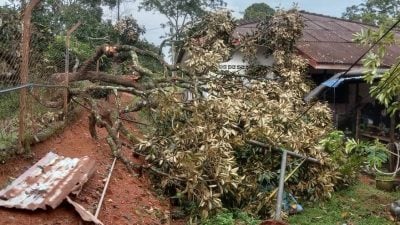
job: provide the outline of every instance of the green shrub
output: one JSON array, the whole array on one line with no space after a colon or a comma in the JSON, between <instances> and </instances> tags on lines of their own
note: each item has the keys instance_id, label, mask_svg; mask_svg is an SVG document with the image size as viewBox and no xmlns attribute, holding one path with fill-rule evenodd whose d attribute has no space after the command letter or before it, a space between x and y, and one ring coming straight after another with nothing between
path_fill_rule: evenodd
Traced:
<instances>
[{"instance_id":1,"label":"green shrub","mask_svg":"<svg viewBox=\"0 0 400 225\"><path fill-rule=\"evenodd\" d=\"M363 165L367 164L371 166L375 165L379 168L388 158L387 151L385 146L377 140L373 142L361 141L357 141L353 139L347 139L342 131L333 131L325 138L320 141L320 149L328 153L332 160L332 165L338 170L341 182L336 186L339 187L346 186L354 183Z\"/></svg>"},{"instance_id":2,"label":"green shrub","mask_svg":"<svg viewBox=\"0 0 400 225\"><path fill-rule=\"evenodd\" d=\"M54 39L52 43L47 48L44 55L45 59L44 61L47 62L49 66L53 66L54 71L59 72L65 70L65 55L66 37L58 35ZM71 72L75 62L75 58L79 59L80 63L89 58L90 58L94 50L94 47L90 46L90 44L80 41L74 37L71 37L70 42L70 68Z\"/></svg>"},{"instance_id":3,"label":"green shrub","mask_svg":"<svg viewBox=\"0 0 400 225\"><path fill-rule=\"evenodd\" d=\"M202 221L201 225L258 225L261 221L244 212L236 211L230 212L232 211L223 211L210 218L206 220Z\"/></svg>"}]
</instances>

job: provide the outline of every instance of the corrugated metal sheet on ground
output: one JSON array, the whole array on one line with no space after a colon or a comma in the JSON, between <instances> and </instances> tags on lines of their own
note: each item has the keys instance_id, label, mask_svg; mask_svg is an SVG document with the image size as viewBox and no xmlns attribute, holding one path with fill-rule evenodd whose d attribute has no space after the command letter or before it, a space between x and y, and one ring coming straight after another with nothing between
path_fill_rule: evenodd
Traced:
<instances>
[{"instance_id":1,"label":"corrugated metal sheet on ground","mask_svg":"<svg viewBox=\"0 0 400 225\"><path fill-rule=\"evenodd\" d=\"M94 171L95 162L88 157L76 158L71 158L60 156L50 151L49 153L15 180L6 188L0 191L0 206L10 208L14 208L34 210L39 208L44 209L48 206L55 208L72 192L79 191L83 184L87 181Z\"/></svg>"}]
</instances>

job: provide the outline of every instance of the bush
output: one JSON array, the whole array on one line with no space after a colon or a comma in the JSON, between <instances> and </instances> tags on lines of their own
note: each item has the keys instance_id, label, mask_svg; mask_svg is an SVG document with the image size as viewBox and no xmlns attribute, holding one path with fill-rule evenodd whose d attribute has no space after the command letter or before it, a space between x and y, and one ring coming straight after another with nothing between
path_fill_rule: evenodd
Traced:
<instances>
[{"instance_id":1,"label":"bush","mask_svg":"<svg viewBox=\"0 0 400 225\"><path fill-rule=\"evenodd\" d=\"M360 141L356 141L353 139L347 139L342 131L333 131L325 138L320 141L320 149L328 153L332 160L332 164L339 173L340 182L337 184L337 188L347 186L355 183L362 167L362 166L367 164L371 166L375 165L379 167L388 159L387 150L385 146L377 140L373 142Z\"/></svg>"},{"instance_id":2,"label":"bush","mask_svg":"<svg viewBox=\"0 0 400 225\"><path fill-rule=\"evenodd\" d=\"M261 221L253 217L246 213L238 211L232 211L234 212L229 211L225 211L217 214L209 219L205 220L201 222L201 225L256 225L260 224Z\"/></svg>"},{"instance_id":3,"label":"bush","mask_svg":"<svg viewBox=\"0 0 400 225\"><path fill-rule=\"evenodd\" d=\"M65 55L66 37L58 35L54 37L54 39L51 43L47 48L45 52L45 58L44 60L47 64L52 66L53 72L63 72L65 69ZM95 48L89 44L84 42L79 41L79 40L72 36L70 40L70 63L69 68L72 72L76 57L80 63L89 58L90 58Z\"/></svg>"}]
</instances>

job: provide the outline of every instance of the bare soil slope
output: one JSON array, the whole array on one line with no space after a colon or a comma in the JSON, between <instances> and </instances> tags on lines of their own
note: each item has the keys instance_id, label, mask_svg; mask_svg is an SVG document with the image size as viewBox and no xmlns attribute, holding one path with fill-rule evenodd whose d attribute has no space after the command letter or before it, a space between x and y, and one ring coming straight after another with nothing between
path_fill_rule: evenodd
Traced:
<instances>
[{"instance_id":1,"label":"bare soil slope","mask_svg":"<svg viewBox=\"0 0 400 225\"><path fill-rule=\"evenodd\" d=\"M91 179L85 184L81 193L74 199L94 214L103 189L108 172L113 160L110 149L105 140L106 134L105 130L98 128L99 140L97 141L92 139L89 134L87 118L88 114L85 110L78 120L65 129L62 133L32 147L33 158L25 159L21 157L10 160L5 164L0 166L0 183L2 187L8 184L11 179L20 175L28 168L36 162L48 152L52 151L60 155L71 157L81 157L87 155L96 161L96 171ZM156 194L151 191L151 185L149 181L146 177L135 177L130 174L122 163L117 161L102 208L99 218L103 223L108 225L131 224L169 224L169 205L168 201L160 199ZM0 224L17 225L72 225L83 224L77 213L66 203L64 203L56 209L40 210L32 212L23 210L9 209L0 208Z\"/></svg>"}]
</instances>

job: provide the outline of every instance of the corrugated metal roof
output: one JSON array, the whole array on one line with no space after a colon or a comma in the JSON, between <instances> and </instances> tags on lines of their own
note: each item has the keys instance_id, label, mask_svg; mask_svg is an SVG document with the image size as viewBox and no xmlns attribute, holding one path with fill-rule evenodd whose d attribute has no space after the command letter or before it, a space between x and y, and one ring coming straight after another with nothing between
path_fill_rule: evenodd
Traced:
<instances>
[{"instance_id":1,"label":"corrugated metal roof","mask_svg":"<svg viewBox=\"0 0 400 225\"><path fill-rule=\"evenodd\" d=\"M353 77L337 78L332 78L325 81L321 84L327 87L331 87L335 88L339 86L341 84L346 81L361 80L365 79L362 77L364 76L357 76Z\"/></svg>"},{"instance_id":2,"label":"corrugated metal roof","mask_svg":"<svg viewBox=\"0 0 400 225\"><path fill-rule=\"evenodd\" d=\"M44 210L48 206L54 209L72 192L79 191L82 186L94 172L95 162L88 157L76 158L71 158L60 156L50 151L49 153L15 180L7 187L0 191L0 206L10 208L14 208L34 210L39 208Z\"/></svg>"},{"instance_id":3,"label":"corrugated metal roof","mask_svg":"<svg viewBox=\"0 0 400 225\"><path fill-rule=\"evenodd\" d=\"M309 64L317 68L321 64L326 66L323 68L330 68L325 65L342 65L345 69L350 65L361 55L366 51L365 47L353 42L354 34L368 28L376 29L377 27L357 22L348 21L343 19L322 15L301 11L301 14L304 19L305 27L303 31L303 35L298 41L296 46L299 51L308 58L314 62ZM388 55L384 58L382 66L385 67L390 67L400 55L400 47L396 46L391 46L388 50ZM233 35L236 39L241 35L254 32L256 30L257 22L252 22L238 26L235 30ZM395 35L400 38L400 33Z\"/></svg>"},{"instance_id":4,"label":"corrugated metal roof","mask_svg":"<svg viewBox=\"0 0 400 225\"><path fill-rule=\"evenodd\" d=\"M352 41L354 34L368 28L377 29L377 27L357 22L353 22L341 19L302 11L301 14L304 19L305 26L303 38L300 39L296 45L297 49L313 61L316 68L319 64L342 65L350 65L361 55L368 49ZM400 54L400 48L396 46L391 46L388 51L388 55L383 60L382 67L388 67L392 65Z\"/></svg>"}]
</instances>

